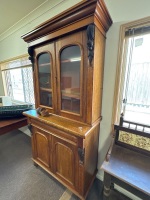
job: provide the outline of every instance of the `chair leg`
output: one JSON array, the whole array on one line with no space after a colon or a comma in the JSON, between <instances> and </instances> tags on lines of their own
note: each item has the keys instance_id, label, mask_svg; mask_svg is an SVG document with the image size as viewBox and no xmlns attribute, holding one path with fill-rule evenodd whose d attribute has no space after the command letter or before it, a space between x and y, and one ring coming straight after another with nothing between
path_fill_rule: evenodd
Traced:
<instances>
[{"instance_id":1,"label":"chair leg","mask_svg":"<svg viewBox=\"0 0 150 200\"><path fill-rule=\"evenodd\" d=\"M111 175L107 174L109 173L104 172L104 185L103 196L103 200L109 200L110 193L111 189Z\"/></svg>"}]
</instances>

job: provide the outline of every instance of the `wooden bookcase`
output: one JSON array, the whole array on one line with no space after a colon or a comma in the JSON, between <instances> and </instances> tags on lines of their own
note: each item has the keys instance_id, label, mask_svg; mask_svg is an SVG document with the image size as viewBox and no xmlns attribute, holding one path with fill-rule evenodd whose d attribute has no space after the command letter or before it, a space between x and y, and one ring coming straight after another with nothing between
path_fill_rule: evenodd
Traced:
<instances>
[{"instance_id":1,"label":"wooden bookcase","mask_svg":"<svg viewBox=\"0 0 150 200\"><path fill-rule=\"evenodd\" d=\"M33 65L34 83L35 92L36 108L45 108L50 114L45 117L37 113L37 110L31 110L23 113L27 116L30 129L32 133L33 162L45 169L49 173L67 187L81 199L85 199L96 175L97 169L98 150L99 130L101 118L101 106L103 83L103 72L105 45L106 33L112 23L111 19L103 1L101 0L82 1L82 2L40 25L28 33L22 36L23 40L29 44L28 52Z\"/></svg>"}]
</instances>

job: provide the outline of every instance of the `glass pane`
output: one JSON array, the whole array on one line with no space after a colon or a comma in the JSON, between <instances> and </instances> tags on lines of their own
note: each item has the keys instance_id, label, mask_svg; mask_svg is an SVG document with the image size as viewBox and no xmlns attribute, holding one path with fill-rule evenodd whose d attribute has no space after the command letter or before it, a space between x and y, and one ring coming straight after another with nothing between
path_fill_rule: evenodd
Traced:
<instances>
[{"instance_id":1,"label":"glass pane","mask_svg":"<svg viewBox=\"0 0 150 200\"><path fill-rule=\"evenodd\" d=\"M80 47L76 45L75 45L65 48L61 53L61 109L63 110L72 112L76 113L80 113L80 66L81 56Z\"/></svg>"},{"instance_id":2,"label":"glass pane","mask_svg":"<svg viewBox=\"0 0 150 200\"><path fill-rule=\"evenodd\" d=\"M47 106L52 107L52 93L48 92L42 91L40 93L40 97L41 101L40 99L41 104Z\"/></svg>"},{"instance_id":3,"label":"glass pane","mask_svg":"<svg viewBox=\"0 0 150 200\"><path fill-rule=\"evenodd\" d=\"M126 65L126 78L124 88L124 96L126 100L123 105L124 113L124 118L125 120L137 122L137 123L150 124L150 71L150 58L149 54L150 48L150 34L142 35L142 32L140 36L135 36L134 38L130 38L128 44L128 53L126 58L125 59L127 60Z\"/></svg>"},{"instance_id":4,"label":"glass pane","mask_svg":"<svg viewBox=\"0 0 150 200\"><path fill-rule=\"evenodd\" d=\"M29 67L13 69L4 71L2 71L4 82L6 90L6 94L12 98L10 99L14 102L22 102L35 104L34 96L33 79L32 68L30 65Z\"/></svg>"},{"instance_id":5,"label":"glass pane","mask_svg":"<svg viewBox=\"0 0 150 200\"><path fill-rule=\"evenodd\" d=\"M40 100L40 104L47 106L52 107L52 97L51 80L51 63L50 54L48 53L45 53L41 54L38 58L38 70L39 84Z\"/></svg>"},{"instance_id":6,"label":"glass pane","mask_svg":"<svg viewBox=\"0 0 150 200\"><path fill-rule=\"evenodd\" d=\"M17 69L9 70L11 83L11 90L13 98L13 100L15 100L25 102L24 91L24 87L22 77L23 79L21 68L19 68Z\"/></svg>"},{"instance_id":7,"label":"glass pane","mask_svg":"<svg viewBox=\"0 0 150 200\"><path fill-rule=\"evenodd\" d=\"M22 68L22 74L23 80L24 90L25 102L35 104L34 94L33 79L33 75L32 68L31 66L29 67Z\"/></svg>"},{"instance_id":8,"label":"glass pane","mask_svg":"<svg viewBox=\"0 0 150 200\"><path fill-rule=\"evenodd\" d=\"M39 72L38 70L39 76L39 83L40 87L49 88L51 88L51 68L50 59L50 55L48 53L44 53L40 55L38 59L38 68Z\"/></svg>"}]
</instances>

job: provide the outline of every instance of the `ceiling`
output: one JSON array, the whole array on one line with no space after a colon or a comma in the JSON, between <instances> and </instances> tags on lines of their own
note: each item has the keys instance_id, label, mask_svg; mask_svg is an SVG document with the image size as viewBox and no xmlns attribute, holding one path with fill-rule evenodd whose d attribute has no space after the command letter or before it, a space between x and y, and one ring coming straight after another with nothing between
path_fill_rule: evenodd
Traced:
<instances>
[{"instance_id":1,"label":"ceiling","mask_svg":"<svg viewBox=\"0 0 150 200\"><path fill-rule=\"evenodd\" d=\"M43 4L49 1L49 5L52 5L55 1L55 3L60 2L60 0L0 0L0 5L1 3L0 10L0 35L3 34L12 27L39 7ZM150 1L148 0L144 0L138 1L138 5L136 0L104 0L106 4L110 14L113 20L113 22L134 20L148 16L149 16ZM61 1L65 1L66 0L61 0Z\"/></svg>"},{"instance_id":2,"label":"ceiling","mask_svg":"<svg viewBox=\"0 0 150 200\"><path fill-rule=\"evenodd\" d=\"M1 3L0 10L0 35L5 32L5 31L9 29L18 22L30 13L34 11L37 7L42 6L40 5L47 1L48 0L0 0L0 5Z\"/></svg>"}]
</instances>

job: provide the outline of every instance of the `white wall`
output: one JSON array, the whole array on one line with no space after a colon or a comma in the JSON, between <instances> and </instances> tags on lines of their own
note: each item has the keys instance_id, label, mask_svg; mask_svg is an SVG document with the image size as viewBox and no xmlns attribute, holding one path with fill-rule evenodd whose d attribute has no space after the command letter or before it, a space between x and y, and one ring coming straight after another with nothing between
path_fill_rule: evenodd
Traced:
<instances>
[{"instance_id":1,"label":"white wall","mask_svg":"<svg viewBox=\"0 0 150 200\"><path fill-rule=\"evenodd\" d=\"M111 14L114 23L115 22L122 22L134 20L146 17L150 15L150 10L149 12L150 5L150 1L148 0L104 0L104 1L107 6L107 7Z\"/></svg>"},{"instance_id":2,"label":"white wall","mask_svg":"<svg viewBox=\"0 0 150 200\"><path fill-rule=\"evenodd\" d=\"M107 37L106 42L105 58L104 67L104 75L103 88L102 107L102 114L101 112L102 117L102 121L100 127L99 149L99 160L98 165L99 169L98 176L102 178L100 172L100 167L103 161L109 145L110 144L111 134L110 132L111 128L111 123L113 104L114 88L115 82L116 66L118 49L119 31L120 27L120 23L114 23L110 28L106 36Z\"/></svg>"}]
</instances>

